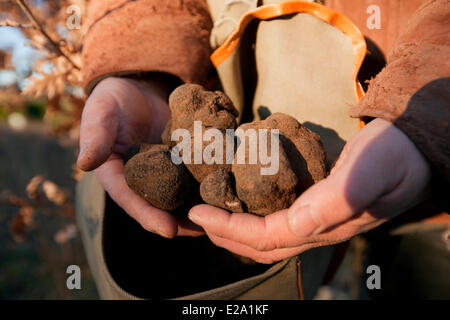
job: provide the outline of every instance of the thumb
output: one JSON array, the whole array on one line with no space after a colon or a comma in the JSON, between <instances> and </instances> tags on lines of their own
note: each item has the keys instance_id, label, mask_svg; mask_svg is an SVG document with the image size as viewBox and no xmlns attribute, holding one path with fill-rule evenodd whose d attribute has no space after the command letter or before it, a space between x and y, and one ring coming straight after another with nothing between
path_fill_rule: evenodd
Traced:
<instances>
[{"instance_id":1,"label":"thumb","mask_svg":"<svg viewBox=\"0 0 450 320\"><path fill-rule=\"evenodd\" d=\"M117 111L117 103L114 97L107 93L102 87L98 86L93 92L87 101L83 111L80 129L80 152L77 161L77 166L84 171L89 171L98 167L106 161L112 152L117 132L118 124Z\"/></svg>"},{"instance_id":2,"label":"thumb","mask_svg":"<svg viewBox=\"0 0 450 320\"><path fill-rule=\"evenodd\" d=\"M340 165L334 169L328 177L314 185L300 196L288 211L288 224L292 232L300 237L305 237L318 234L325 230L345 222L370 207L389 187L391 179L384 179L382 160L376 155L381 154L376 150L372 151L366 149L364 153L358 152L365 148L358 146L357 150L353 150L347 154Z\"/></svg>"}]
</instances>

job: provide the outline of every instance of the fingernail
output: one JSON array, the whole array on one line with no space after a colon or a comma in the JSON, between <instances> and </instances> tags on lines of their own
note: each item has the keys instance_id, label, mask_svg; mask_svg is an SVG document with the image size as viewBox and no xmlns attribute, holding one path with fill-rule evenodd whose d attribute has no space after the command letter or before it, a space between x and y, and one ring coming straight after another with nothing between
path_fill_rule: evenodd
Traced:
<instances>
[{"instance_id":1,"label":"fingernail","mask_svg":"<svg viewBox=\"0 0 450 320\"><path fill-rule=\"evenodd\" d=\"M309 205L305 205L297 208L293 208L288 211L288 224L292 232L299 237L306 237L310 236L315 235L323 231L319 224L313 219L311 214Z\"/></svg>"},{"instance_id":2,"label":"fingernail","mask_svg":"<svg viewBox=\"0 0 450 320\"><path fill-rule=\"evenodd\" d=\"M165 228L161 228L161 226L155 226L152 230L148 230L151 232L160 235L161 237L170 239L174 237L176 234L176 229L175 231L169 230L165 230Z\"/></svg>"},{"instance_id":3,"label":"fingernail","mask_svg":"<svg viewBox=\"0 0 450 320\"><path fill-rule=\"evenodd\" d=\"M159 232L158 234L162 237L165 238L170 239L174 237L174 235L163 232Z\"/></svg>"},{"instance_id":4,"label":"fingernail","mask_svg":"<svg viewBox=\"0 0 450 320\"><path fill-rule=\"evenodd\" d=\"M200 224L202 220L199 214L194 210L190 210L188 214L188 219L197 224Z\"/></svg>"},{"instance_id":5,"label":"fingernail","mask_svg":"<svg viewBox=\"0 0 450 320\"><path fill-rule=\"evenodd\" d=\"M196 223L198 223L200 220L198 215L195 211L191 210L190 210L188 214L188 218L192 221Z\"/></svg>"}]
</instances>

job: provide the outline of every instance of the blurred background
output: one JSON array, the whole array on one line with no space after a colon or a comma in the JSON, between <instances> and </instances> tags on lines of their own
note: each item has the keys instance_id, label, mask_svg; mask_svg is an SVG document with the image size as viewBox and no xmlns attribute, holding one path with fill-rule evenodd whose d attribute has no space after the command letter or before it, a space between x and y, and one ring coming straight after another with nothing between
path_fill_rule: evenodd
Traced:
<instances>
[{"instance_id":1,"label":"blurred background","mask_svg":"<svg viewBox=\"0 0 450 320\"><path fill-rule=\"evenodd\" d=\"M78 144L79 125L83 102L83 92L80 86L80 56L86 0L0 0L0 299L98 299L98 295L84 255L81 239L76 224L74 210L74 187L82 174L75 166ZM366 242L362 237L356 237L351 242L343 263L333 281L318 292L317 299L345 299L368 298L367 294L359 288ZM66 286L66 267L75 264L82 269L82 290L68 290Z\"/></svg>"},{"instance_id":2,"label":"blurred background","mask_svg":"<svg viewBox=\"0 0 450 320\"><path fill-rule=\"evenodd\" d=\"M76 157L79 124L83 101L79 70L82 28L81 21L85 6L85 0L21 1L0 1L0 299L94 299L98 297L84 254L74 215L74 189L76 181L80 176L74 165ZM73 264L79 265L82 271L82 290L68 290L66 286L66 267Z\"/></svg>"}]
</instances>

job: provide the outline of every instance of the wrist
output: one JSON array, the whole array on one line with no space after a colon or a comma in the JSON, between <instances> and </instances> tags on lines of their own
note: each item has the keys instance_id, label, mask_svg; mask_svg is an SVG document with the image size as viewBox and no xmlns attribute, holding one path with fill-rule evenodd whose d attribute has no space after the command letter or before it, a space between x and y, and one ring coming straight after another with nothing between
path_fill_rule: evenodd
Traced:
<instances>
[{"instance_id":1,"label":"wrist","mask_svg":"<svg viewBox=\"0 0 450 320\"><path fill-rule=\"evenodd\" d=\"M137 85L144 91L150 90L158 95L163 99L167 101L170 94L175 88L182 84L182 81L178 78L172 75L166 73L156 72L146 72L142 73L139 73L126 77L136 82Z\"/></svg>"}]
</instances>

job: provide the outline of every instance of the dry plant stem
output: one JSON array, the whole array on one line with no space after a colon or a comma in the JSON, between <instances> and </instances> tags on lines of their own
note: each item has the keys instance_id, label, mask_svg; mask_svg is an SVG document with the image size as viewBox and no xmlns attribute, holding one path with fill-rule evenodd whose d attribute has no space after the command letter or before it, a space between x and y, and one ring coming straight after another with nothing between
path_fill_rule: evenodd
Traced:
<instances>
[{"instance_id":1,"label":"dry plant stem","mask_svg":"<svg viewBox=\"0 0 450 320\"><path fill-rule=\"evenodd\" d=\"M15 27L25 29L36 29L36 27L34 25L30 24L23 24L7 19L6 20L0 21L0 26L5 27Z\"/></svg>"},{"instance_id":2,"label":"dry plant stem","mask_svg":"<svg viewBox=\"0 0 450 320\"><path fill-rule=\"evenodd\" d=\"M16 0L17 3L22 9L25 13L28 18L32 23L37 30L52 44L59 54L69 61L73 66L75 68L79 70L80 70L80 67L76 65L72 59L63 52L60 47L49 35L44 29L40 23L37 20L29 8L23 1L24 0Z\"/></svg>"}]
</instances>

